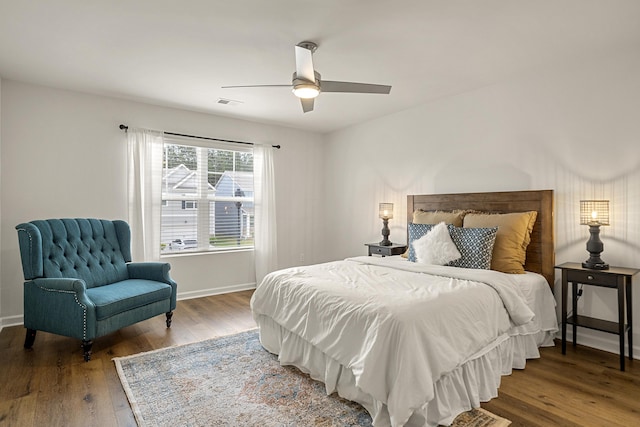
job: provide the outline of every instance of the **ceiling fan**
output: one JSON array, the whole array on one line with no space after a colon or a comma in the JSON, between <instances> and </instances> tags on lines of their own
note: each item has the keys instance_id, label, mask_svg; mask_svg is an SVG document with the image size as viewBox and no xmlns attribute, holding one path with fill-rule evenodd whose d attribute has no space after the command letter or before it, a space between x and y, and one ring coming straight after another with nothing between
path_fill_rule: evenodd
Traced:
<instances>
[{"instance_id":1,"label":"ceiling fan","mask_svg":"<svg viewBox=\"0 0 640 427\"><path fill-rule=\"evenodd\" d=\"M314 70L312 55L317 49L317 44L307 41L299 42L295 47L296 70L293 74L292 83L288 85L258 85L236 86L223 86L222 88L268 87L291 87L295 96L300 98L304 114L313 110L314 106L314 99L322 92L360 93L389 94L392 86L351 82L321 80L321 74Z\"/></svg>"}]
</instances>

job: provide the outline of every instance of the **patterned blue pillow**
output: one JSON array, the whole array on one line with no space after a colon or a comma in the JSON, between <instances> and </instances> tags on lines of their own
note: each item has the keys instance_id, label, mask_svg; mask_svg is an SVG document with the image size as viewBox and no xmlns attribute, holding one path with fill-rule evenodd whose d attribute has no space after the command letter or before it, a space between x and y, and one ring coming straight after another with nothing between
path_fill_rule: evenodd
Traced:
<instances>
[{"instance_id":1,"label":"patterned blue pillow","mask_svg":"<svg viewBox=\"0 0 640 427\"><path fill-rule=\"evenodd\" d=\"M408 223L408 233L409 247L408 260L412 262L416 262L416 256L415 251L413 245L413 241L421 238L433 228L436 224L422 224Z\"/></svg>"},{"instance_id":2,"label":"patterned blue pillow","mask_svg":"<svg viewBox=\"0 0 640 427\"><path fill-rule=\"evenodd\" d=\"M462 256L458 259L446 265L457 267L479 269L490 269L492 254L498 227L486 228L462 228L448 225L450 235Z\"/></svg>"}]
</instances>

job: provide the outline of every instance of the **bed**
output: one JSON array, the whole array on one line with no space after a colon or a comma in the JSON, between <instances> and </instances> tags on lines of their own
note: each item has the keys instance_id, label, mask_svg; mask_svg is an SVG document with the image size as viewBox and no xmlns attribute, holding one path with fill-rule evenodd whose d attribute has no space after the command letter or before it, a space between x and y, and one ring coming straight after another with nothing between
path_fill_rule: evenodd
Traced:
<instances>
[{"instance_id":1,"label":"bed","mask_svg":"<svg viewBox=\"0 0 640 427\"><path fill-rule=\"evenodd\" d=\"M337 392L342 397L359 403L371 414L374 426L384 427L449 425L457 415L497 396L501 376L510 374L513 369L524 369L527 359L539 357L538 347L551 345L558 329L552 292L554 267L553 214L553 194L551 190L430 195L408 195L407 202L409 242L418 240L412 233L419 228L435 231L435 224L416 225L418 214L437 216L441 212L454 213L479 224L530 214L526 244L522 248L522 275L493 270L497 257L481 268L471 268L464 263L457 267L417 262L413 253L407 259L400 257L357 257L316 265L290 268L271 273L258 285L251 302L253 315L260 329L260 340L265 349L278 355L281 365L293 365L325 384L327 393ZM501 229L503 241L507 226L468 227L445 225L453 238L457 233L474 238L485 234L487 242ZM476 259L456 240L463 258ZM495 256L499 246L492 243L488 250Z\"/></svg>"}]
</instances>

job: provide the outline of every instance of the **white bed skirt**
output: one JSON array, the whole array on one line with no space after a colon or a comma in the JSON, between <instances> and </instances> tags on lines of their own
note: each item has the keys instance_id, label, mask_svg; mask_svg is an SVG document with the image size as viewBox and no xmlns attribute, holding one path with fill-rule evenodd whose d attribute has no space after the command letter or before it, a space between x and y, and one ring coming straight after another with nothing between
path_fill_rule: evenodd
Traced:
<instances>
[{"instance_id":1,"label":"white bed skirt","mask_svg":"<svg viewBox=\"0 0 640 427\"><path fill-rule=\"evenodd\" d=\"M524 369L527 359L539 358L538 346L554 346L555 331L540 331L536 334L511 336L505 335L501 337L451 372L440 378L435 385L435 398L421 408L417 408L405 426L409 427L422 426L450 425L458 414L480 406L480 402L485 402L497 397L501 376L511 374L512 369ZM375 427L391 427L386 405L361 390L358 386L351 370L325 354L297 335L283 328L269 317L259 316L257 320L260 330L260 342L266 350L279 356L280 365L293 365L313 378L325 384L327 395L336 392L342 397L359 403L371 414Z\"/></svg>"}]
</instances>

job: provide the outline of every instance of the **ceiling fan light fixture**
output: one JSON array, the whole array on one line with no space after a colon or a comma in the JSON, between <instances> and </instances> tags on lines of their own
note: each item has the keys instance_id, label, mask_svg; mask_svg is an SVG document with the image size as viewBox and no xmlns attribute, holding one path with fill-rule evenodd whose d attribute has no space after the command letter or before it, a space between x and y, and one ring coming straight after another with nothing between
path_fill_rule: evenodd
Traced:
<instances>
[{"instance_id":1,"label":"ceiling fan light fixture","mask_svg":"<svg viewBox=\"0 0 640 427\"><path fill-rule=\"evenodd\" d=\"M317 44L308 41L304 41L295 46L296 71L292 74L292 81L291 85L260 85L238 86L223 86L223 88L266 87L287 87L291 88L294 95L299 98L304 114L313 111L314 107L314 99L319 96L320 92L386 94L390 94L391 86L374 84L340 81L323 81L320 74L314 68L312 55L317 48Z\"/></svg>"},{"instance_id":2,"label":"ceiling fan light fixture","mask_svg":"<svg viewBox=\"0 0 640 427\"><path fill-rule=\"evenodd\" d=\"M309 99L315 98L319 95L320 91L319 87L313 84L299 84L294 86L293 91L294 95L298 97L298 98Z\"/></svg>"}]
</instances>

